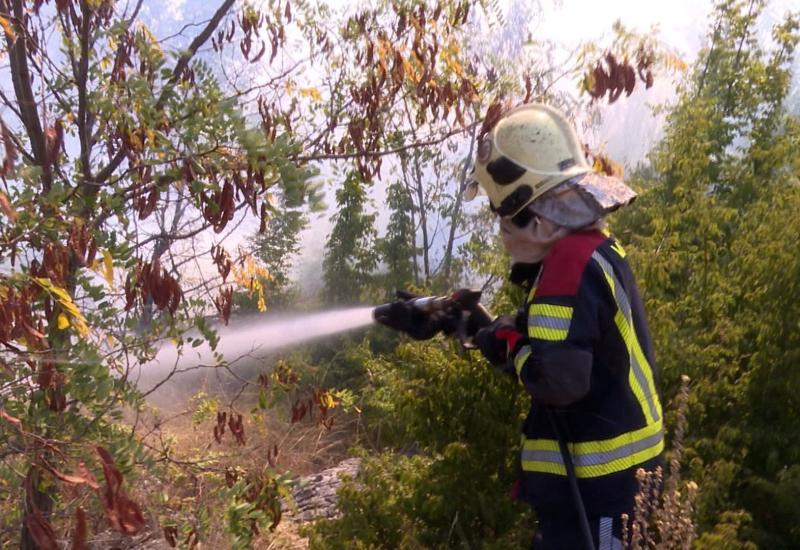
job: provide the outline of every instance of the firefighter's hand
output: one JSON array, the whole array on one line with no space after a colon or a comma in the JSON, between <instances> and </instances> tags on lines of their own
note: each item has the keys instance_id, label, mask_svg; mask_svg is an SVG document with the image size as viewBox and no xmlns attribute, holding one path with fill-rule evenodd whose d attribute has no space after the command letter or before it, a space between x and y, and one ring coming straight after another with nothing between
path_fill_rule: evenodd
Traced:
<instances>
[{"instance_id":1,"label":"firefighter's hand","mask_svg":"<svg viewBox=\"0 0 800 550\"><path fill-rule=\"evenodd\" d=\"M417 340L429 339L436 335L442 328L442 316L436 313L430 314L422 312L411 304L411 300L419 296L403 291L396 291L399 300L381 307L380 315L376 315L376 320L387 327L403 332Z\"/></svg>"},{"instance_id":2,"label":"firefighter's hand","mask_svg":"<svg viewBox=\"0 0 800 550\"><path fill-rule=\"evenodd\" d=\"M473 349L475 336L479 330L491 324L494 318L480 302L481 291L467 288L463 288L454 291L450 296L455 306L444 315L442 331L447 335L456 334L466 347Z\"/></svg>"},{"instance_id":3,"label":"firefighter's hand","mask_svg":"<svg viewBox=\"0 0 800 550\"><path fill-rule=\"evenodd\" d=\"M477 347L488 361L494 366L505 370L508 365L508 359L510 351L514 348L517 342L522 335L517 329L512 318L505 316L501 316L494 320L490 325L479 330L475 337L475 342Z\"/></svg>"}]
</instances>

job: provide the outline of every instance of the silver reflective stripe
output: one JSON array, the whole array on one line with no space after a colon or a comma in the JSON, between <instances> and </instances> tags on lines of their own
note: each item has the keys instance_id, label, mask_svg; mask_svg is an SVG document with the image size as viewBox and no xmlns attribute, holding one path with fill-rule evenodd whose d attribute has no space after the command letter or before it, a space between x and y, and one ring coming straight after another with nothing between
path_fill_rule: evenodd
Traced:
<instances>
[{"instance_id":1,"label":"silver reflective stripe","mask_svg":"<svg viewBox=\"0 0 800 550\"><path fill-rule=\"evenodd\" d=\"M621 540L613 536L613 529L614 519L610 517L601 517L599 521L598 536L598 546L597 550L622 550L623 546Z\"/></svg>"},{"instance_id":2,"label":"silver reflective stripe","mask_svg":"<svg viewBox=\"0 0 800 550\"><path fill-rule=\"evenodd\" d=\"M598 550L612 550L613 528L613 519L610 517L601 517L599 521L598 538Z\"/></svg>"},{"instance_id":3,"label":"silver reflective stripe","mask_svg":"<svg viewBox=\"0 0 800 550\"><path fill-rule=\"evenodd\" d=\"M617 306L622 313L632 333L630 338L637 338L633 322L630 303L624 289L614 273L613 268L608 261L595 250L592 257L600 266L613 283L612 289ZM658 421L660 418L654 396L649 393L649 387L648 380L642 367L637 360L633 351L629 349L630 366L646 398L648 408L654 421Z\"/></svg>"},{"instance_id":4,"label":"silver reflective stripe","mask_svg":"<svg viewBox=\"0 0 800 550\"><path fill-rule=\"evenodd\" d=\"M592 453L573 453L572 457L575 467L581 467L596 466L606 464L615 460L633 456L637 453L645 450L659 444L664 437L660 430L652 435L609 451ZM522 461L534 461L555 463L563 465L563 459L559 451L537 450L522 450L521 455Z\"/></svg>"},{"instance_id":5,"label":"silver reflective stripe","mask_svg":"<svg viewBox=\"0 0 800 550\"><path fill-rule=\"evenodd\" d=\"M632 352L630 355L630 360L633 371L640 386L645 393L647 398L647 403L651 413L652 417L656 422L660 419L656 405L651 395L648 394L648 383L641 366L639 365L638 361Z\"/></svg>"},{"instance_id":6,"label":"silver reflective stripe","mask_svg":"<svg viewBox=\"0 0 800 550\"><path fill-rule=\"evenodd\" d=\"M535 327L548 328L568 331L570 325L571 319L567 318L562 318L540 315L534 315L534 316L529 317L528 327Z\"/></svg>"}]
</instances>

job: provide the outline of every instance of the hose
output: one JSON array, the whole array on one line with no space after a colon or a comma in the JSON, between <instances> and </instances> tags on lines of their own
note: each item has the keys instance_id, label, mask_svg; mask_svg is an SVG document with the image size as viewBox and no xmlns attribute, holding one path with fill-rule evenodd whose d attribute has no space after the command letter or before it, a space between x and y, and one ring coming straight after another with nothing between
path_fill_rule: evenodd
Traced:
<instances>
[{"instance_id":1,"label":"hose","mask_svg":"<svg viewBox=\"0 0 800 550\"><path fill-rule=\"evenodd\" d=\"M586 511L578 485L574 464L561 428L558 424L551 410L546 409L546 414L558 440L559 448L566 471L571 494L573 498L582 534L584 539L586 550L595 550L595 547Z\"/></svg>"}]
</instances>

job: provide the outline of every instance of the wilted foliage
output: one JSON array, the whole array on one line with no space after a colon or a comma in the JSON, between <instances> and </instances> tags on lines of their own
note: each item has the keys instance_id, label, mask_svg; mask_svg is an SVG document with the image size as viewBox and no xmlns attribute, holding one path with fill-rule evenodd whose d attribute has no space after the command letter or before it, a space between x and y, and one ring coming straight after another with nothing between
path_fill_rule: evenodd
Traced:
<instances>
[{"instance_id":1,"label":"wilted foliage","mask_svg":"<svg viewBox=\"0 0 800 550\"><path fill-rule=\"evenodd\" d=\"M637 75L647 89L653 85L653 76L651 68L653 64L653 55L642 50L637 53L636 67L627 62L619 63L613 53L607 53L602 62L598 62L591 74L588 92L593 99L598 99L608 94L608 103L614 103L624 91L626 96L630 96L636 84Z\"/></svg>"},{"instance_id":2,"label":"wilted foliage","mask_svg":"<svg viewBox=\"0 0 800 550\"><path fill-rule=\"evenodd\" d=\"M160 263L157 259L155 263L140 263L134 272L129 275L125 288L126 305L124 309L129 310L134 307L137 303L142 304L150 297L159 309L167 309L171 314L175 314L182 298L182 292L176 279L161 267Z\"/></svg>"},{"instance_id":3,"label":"wilted foliage","mask_svg":"<svg viewBox=\"0 0 800 550\"><path fill-rule=\"evenodd\" d=\"M305 180L312 172L286 158L296 141L283 131L269 140L247 122L237 94L225 92L208 66L194 57L221 28L248 62L257 63L265 47L259 36L265 24L276 48L275 29L291 16L288 7L279 21L248 6L235 14L232 0L223 1L174 60L165 54L162 44L137 17L142 3L125 7L110 2L36 1L0 1L5 67L3 103L8 113L0 123L2 190L0 194L0 262L11 267L0 274L0 344L3 368L0 377L3 418L0 422L3 464L0 475L17 507L3 509L3 541L13 536L5 525L23 524L22 548L54 546L55 518L75 517L74 546L85 547L96 522L85 519L98 510L77 508L80 499L59 499L61 484L91 490L90 471L101 468L107 481L101 501L109 526L128 535L144 526L144 513L123 488L123 477L142 474L129 467L138 448L136 426L123 437L117 426L124 407L139 408L142 397L129 377L132 367L153 357L153 342L162 330L177 339L194 324L212 340L214 335L203 322L204 308L214 305L214 298L186 290L184 275L170 252L174 243L188 240L207 229L223 233L240 210L266 219L270 187L279 186L302 204L311 194ZM243 416L231 416L227 427L241 446L246 443ZM221 247L213 254L223 281L234 268ZM223 318L230 316L232 292L229 287L216 301ZM81 457L81 474L65 474L67 464ZM99 448L99 460L91 458L93 447ZM226 45L214 39L220 55ZM27 482L12 475L22 471Z\"/></svg>"}]
</instances>

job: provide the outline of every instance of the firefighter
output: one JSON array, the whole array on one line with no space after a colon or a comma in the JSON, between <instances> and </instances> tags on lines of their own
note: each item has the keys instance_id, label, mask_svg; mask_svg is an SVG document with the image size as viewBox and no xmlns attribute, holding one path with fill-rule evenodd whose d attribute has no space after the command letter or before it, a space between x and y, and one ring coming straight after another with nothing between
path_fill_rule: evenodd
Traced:
<instances>
[{"instance_id":1,"label":"firefighter","mask_svg":"<svg viewBox=\"0 0 800 550\"><path fill-rule=\"evenodd\" d=\"M500 317L476 334L476 344L490 362L514 376L531 395L531 408L523 427L519 497L534 507L538 521L534 549L596 548L602 550L622 547L622 514L633 517L634 498L638 491L635 471L660 465L664 445L662 409L657 391L656 363L641 300L622 246L603 229L605 215L634 201L635 193L619 179L592 171L572 126L559 111L542 104L526 104L509 112L479 141L472 179L465 191L469 200L481 189L488 196L491 210L499 216L500 235L512 259L511 280L526 289L527 299L516 318Z\"/></svg>"}]
</instances>

